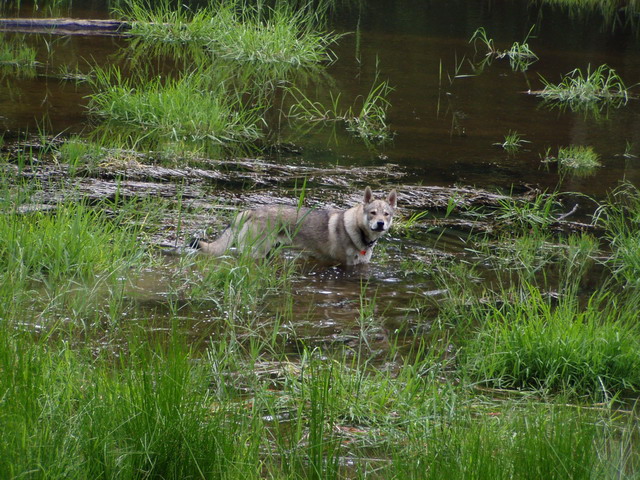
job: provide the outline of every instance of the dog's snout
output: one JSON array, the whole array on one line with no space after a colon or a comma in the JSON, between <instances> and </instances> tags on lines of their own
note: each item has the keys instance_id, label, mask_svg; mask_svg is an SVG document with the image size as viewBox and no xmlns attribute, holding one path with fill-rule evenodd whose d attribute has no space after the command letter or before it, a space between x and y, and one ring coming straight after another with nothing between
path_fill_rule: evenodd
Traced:
<instances>
[{"instance_id":1,"label":"dog's snout","mask_svg":"<svg viewBox=\"0 0 640 480\"><path fill-rule=\"evenodd\" d=\"M377 228L380 229L384 229L385 226L385 222L383 221L377 221Z\"/></svg>"}]
</instances>

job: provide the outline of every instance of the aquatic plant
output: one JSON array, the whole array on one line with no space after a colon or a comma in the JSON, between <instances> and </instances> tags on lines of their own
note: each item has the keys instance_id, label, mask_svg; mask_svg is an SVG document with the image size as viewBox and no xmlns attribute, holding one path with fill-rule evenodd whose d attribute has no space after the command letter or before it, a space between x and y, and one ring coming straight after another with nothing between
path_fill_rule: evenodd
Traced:
<instances>
[{"instance_id":1,"label":"aquatic plant","mask_svg":"<svg viewBox=\"0 0 640 480\"><path fill-rule=\"evenodd\" d=\"M542 91L538 92L539 96L552 105L567 106L572 109L577 110L593 107L604 106L620 107L626 105L628 98L628 89L620 76L611 68L604 64L592 71L589 65L585 74L578 67L563 77L559 84L554 84L542 77L541 77L544 87Z\"/></svg>"},{"instance_id":2,"label":"aquatic plant","mask_svg":"<svg viewBox=\"0 0 640 480\"><path fill-rule=\"evenodd\" d=\"M592 169L601 166L598 155L591 146L580 146L572 145L568 147L561 147L558 149L557 160L561 167L576 169Z\"/></svg>"},{"instance_id":3,"label":"aquatic plant","mask_svg":"<svg viewBox=\"0 0 640 480\"><path fill-rule=\"evenodd\" d=\"M566 11L572 19L582 20L593 19L594 13L600 15L603 28L608 28L614 31L619 28L629 27L637 34L637 30L638 24L637 20L640 7L636 1L630 0L621 2L616 0L536 0L541 4L546 4Z\"/></svg>"},{"instance_id":4,"label":"aquatic plant","mask_svg":"<svg viewBox=\"0 0 640 480\"><path fill-rule=\"evenodd\" d=\"M473 44L476 51L478 43L482 44L487 51L485 61L474 67L478 70L482 70L486 61L490 61L494 58L501 59L505 57L509 59L511 68L517 71L526 71L531 64L538 60L538 56L532 51L527 43L536 25L533 25L522 42L514 42L509 50L502 51L497 49L493 39L489 37L486 31L483 27L479 27L472 35L469 42Z\"/></svg>"},{"instance_id":5,"label":"aquatic plant","mask_svg":"<svg viewBox=\"0 0 640 480\"><path fill-rule=\"evenodd\" d=\"M262 136L259 126L261 120L257 106L248 106L243 102L242 93L227 88L223 80L216 82L217 76L208 76L200 71L174 79L154 78L150 80L138 77L123 78L117 67L109 70L96 69L92 84L98 92L91 95L88 107L91 112L112 122L142 126L149 132L170 137L175 140L187 139L196 140L208 140L220 144L255 141Z\"/></svg>"},{"instance_id":6,"label":"aquatic plant","mask_svg":"<svg viewBox=\"0 0 640 480\"><path fill-rule=\"evenodd\" d=\"M552 156L549 148L542 158L541 162L546 164L557 163L561 176L568 173L579 176L586 176L594 174L595 168L600 167L599 155L595 152L591 146L580 146L573 145L566 147L559 147L556 156Z\"/></svg>"},{"instance_id":7,"label":"aquatic plant","mask_svg":"<svg viewBox=\"0 0 640 480\"><path fill-rule=\"evenodd\" d=\"M484 46L487 51L487 56L494 55L499 52L496 48L493 39L489 37L484 27L478 27L474 32L470 38L469 43L473 44L475 49L477 46L478 41Z\"/></svg>"},{"instance_id":8,"label":"aquatic plant","mask_svg":"<svg viewBox=\"0 0 640 480\"><path fill-rule=\"evenodd\" d=\"M494 143L494 145L500 146L509 153L514 153L522 147L524 143L531 143L521 137L523 136L515 131L510 130L508 134L506 134L504 138L504 142L500 143Z\"/></svg>"},{"instance_id":9,"label":"aquatic plant","mask_svg":"<svg viewBox=\"0 0 640 480\"><path fill-rule=\"evenodd\" d=\"M506 53L506 55L509 59L512 70L516 71L525 72L529 67L531 65L539 59L537 55L532 51L526 41L531 32L530 30L529 34L522 43L514 42L511 47Z\"/></svg>"},{"instance_id":10,"label":"aquatic plant","mask_svg":"<svg viewBox=\"0 0 640 480\"><path fill-rule=\"evenodd\" d=\"M72 4L72 0L34 0L27 3L32 7L34 11L46 11L53 16L54 15L60 15L62 9L69 10ZM19 10L23 4L23 0L7 0L0 4L0 13L6 9L12 9Z\"/></svg>"},{"instance_id":11,"label":"aquatic plant","mask_svg":"<svg viewBox=\"0 0 640 480\"><path fill-rule=\"evenodd\" d=\"M533 230L539 231L547 229L550 225L556 221L556 215L560 206L559 193L553 192L549 194L539 194L532 200L517 199L509 197L498 200L499 206L493 214L500 225L508 225L511 232L527 233Z\"/></svg>"},{"instance_id":12,"label":"aquatic plant","mask_svg":"<svg viewBox=\"0 0 640 480\"><path fill-rule=\"evenodd\" d=\"M384 142L392 137L390 126L387 121L386 113L391 104L388 99L388 95L394 90L386 81L380 82L377 74L367 95L362 97L361 107L351 106L345 110L340 106L341 94L334 95L330 91L331 107L326 106L319 102L312 100L296 87L290 87L287 92L293 97L294 101L289 109L288 116L313 122L345 122L347 130L367 142Z\"/></svg>"},{"instance_id":13,"label":"aquatic plant","mask_svg":"<svg viewBox=\"0 0 640 480\"><path fill-rule=\"evenodd\" d=\"M152 41L159 41L173 43L194 43L205 47L214 56L241 62L283 63L301 66L330 61L334 58L328 47L338 39L339 35L319 31L318 17L311 8L293 8L282 2L278 2L272 7L239 0L224 3L212 2L194 11L185 5L172 3L168 0L153 3L146 0L125 0L124 4L114 10L117 15L132 22L131 34Z\"/></svg>"},{"instance_id":14,"label":"aquatic plant","mask_svg":"<svg viewBox=\"0 0 640 480\"><path fill-rule=\"evenodd\" d=\"M361 109L345 114L345 120L347 124L347 130L353 132L355 135L368 141L381 142L389 139L393 136L386 116L390 103L387 96L394 90L387 81L378 82L378 76L377 74L372 85L367 95L363 97Z\"/></svg>"},{"instance_id":15,"label":"aquatic plant","mask_svg":"<svg viewBox=\"0 0 640 480\"><path fill-rule=\"evenodd\" d=\"M9 66L17 68L32 68L38 65L36 58L36 50L28 45L25 45L25 41L24 37L16 37L9 41L6 35L0 35L0 66Z\"/></svg>"},{"instance_id":16,"label":"aquatic plant","mask_svg":"<svg viewBox=\"0 0 640 480\"><path fill-rule=\"evenodd\" d=\"M65 64L60 66L57 76L59 78L66 81L72 81L76 83L81 83L88 82L92 79L93 75L91 72L87 73L82 72L77 65L73 68Z\"/></svg>"}]
</instances>

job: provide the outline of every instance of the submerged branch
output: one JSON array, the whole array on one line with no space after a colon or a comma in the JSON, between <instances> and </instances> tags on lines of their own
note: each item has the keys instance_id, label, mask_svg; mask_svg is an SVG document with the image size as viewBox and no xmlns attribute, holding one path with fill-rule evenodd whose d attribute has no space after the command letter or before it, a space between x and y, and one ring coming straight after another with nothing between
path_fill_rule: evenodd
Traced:
<instances>
[{"instance_id":1,"label":"submerged branch","mask_svg":"<svg viewBox=\"0 0 640 480\"><path fill-rule=\"evenodd\" d=\"M66 35L124 35L131 27L131 23L123 21L106 19L85 19L63 18L0 18L0 31L6 31L24 33L44 33Z\"/></svg>"}]
</instances>

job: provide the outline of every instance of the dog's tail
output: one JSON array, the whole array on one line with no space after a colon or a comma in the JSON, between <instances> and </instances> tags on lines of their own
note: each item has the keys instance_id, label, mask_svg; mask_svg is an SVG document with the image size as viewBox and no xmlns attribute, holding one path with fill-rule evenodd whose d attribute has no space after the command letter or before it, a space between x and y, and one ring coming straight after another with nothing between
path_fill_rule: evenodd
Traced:
<instances>
[{"instance_id":1,"label":"dog's tail","mask_svg":"<svg viewBox=\"0 0 640 480\"><path fill-rule=\"evenodd\" d=\"M218 239L211 242L206 242L199 236L193 236L187 244L188 247L202 251L204 253L215 256L222 256L226 254L233 243L234 237L231 228L226 228Z\"/></svg>"},{"instance_id":2,"label":"dog's tail","mask_svg":"<svg viewBox=\"0 0 640 480\"><path fill-rule=\"evenodd\" d=\"M186 245L186 248L196 249L200 249L201 247L202 238L196 235L194 235L188 242Z\"/></svg>"}]
</instances>

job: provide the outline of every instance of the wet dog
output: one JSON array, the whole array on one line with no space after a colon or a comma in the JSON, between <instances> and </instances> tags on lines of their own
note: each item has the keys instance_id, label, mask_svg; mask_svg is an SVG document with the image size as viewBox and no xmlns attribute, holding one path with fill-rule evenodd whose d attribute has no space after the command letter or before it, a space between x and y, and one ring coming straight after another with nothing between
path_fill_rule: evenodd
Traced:
<instances>
[{"instance_id":1,"label":"wet dog","mask_svg":"<svg viewBox=\"0 0 640 480\"><path fill-rule=\"evenodd\" d=\"M242 212L237 216L229 227L215 240L209 243L196 238L188 245L210 255L222 256L234 249L239 252L249 251L251 255L258 258L269 255L273 248L280 245L288 245L305 252L323 262L346 265L364 264L370 261L376 243L391 227L397 203L397 193L393 189L385 199L374 199L371 189L367 186L361 203L346 210L297 208L290 206L268 206Z\"/></svg>"}]
</instances>

